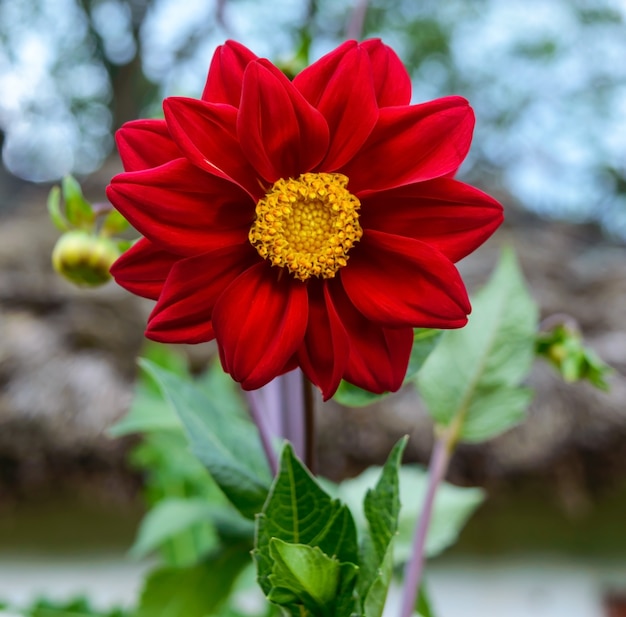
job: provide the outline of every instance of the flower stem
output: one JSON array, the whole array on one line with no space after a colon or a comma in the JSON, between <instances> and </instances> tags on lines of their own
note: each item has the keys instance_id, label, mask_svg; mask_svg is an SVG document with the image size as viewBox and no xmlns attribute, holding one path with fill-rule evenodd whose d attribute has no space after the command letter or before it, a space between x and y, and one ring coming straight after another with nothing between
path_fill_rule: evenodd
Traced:
<instances>
[{"instance_id":1,"label":"flower stem","mask_svg":"<svg viewBox=\"0 0 626 617\"><path fill-rule=\"evenodd\" d=\"M250 414L259 432L263 449L264 449L269 466L273 476L277 475L278 467L278 460L272 444L272 432L269 427L267 421L267 410L260 391L257 390L245 392L249 404Z\"/></svg>"},{"instance_id":2,"label":"flower stem","mask_svg":"<svg viewBox=\"0 0 626 617\"><path fill-rule=\"evenodd\" d=\"M368 0L356 0L356 4L353 10L352 15L346 29L346 39L356 39L358 40L362 38L368 5Z\"/></svg>"},{"instance_id":3,"label":"flower stem","mask_svg":"<svg viewBox=\"0 0 626 617\"><path fill-rule=\"evenodd\" d=\"M453 448L454 438L450 432L446 431L438 436L434 445L429 465L428 486L422 509L418 519L413 541L411 557L406 567L403 587L401 617L409 617L413 614L416 600L420 585L425 559L425 549L428 530L433 511L436 492L446 473Z\"/></svg>"},{"instance_id":4,"label":"flower stem","mask_svg":"<svg viewBox=\"0 0 626 617\"><path fill-rule=\"evenodd\" d=\"M304 460L305 464L312 474L316 474L316 460L315 451L316 447L315 432L315 409L312 383L302 374L302 395L304 403L304 438L305 442L304 453Z\"/></svg>"}]
</instances>

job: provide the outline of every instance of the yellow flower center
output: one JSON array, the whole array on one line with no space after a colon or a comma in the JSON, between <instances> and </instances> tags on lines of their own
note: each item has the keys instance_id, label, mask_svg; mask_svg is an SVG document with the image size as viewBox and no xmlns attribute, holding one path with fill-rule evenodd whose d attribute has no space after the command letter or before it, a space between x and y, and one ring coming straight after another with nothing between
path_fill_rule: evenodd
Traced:
<instances>
[{"instance_id":1,"label":"yellow flower center","mask_svg":"<svg viewBox=\"0 0 626 617\"><path fill-rule=\"evenodd\" d=\"M348 177L335 173L304 173L296 179L279 179L256 205L256 218L249 232L249 240L261 256L273 265L285 268L296 278L303 281L313 276L321 278L333 278L338 270L346 265L349 258L348 253L355 243L359 241L363 233L358 221L359 200L347 190Z\"/></svg>"}]
</instances>

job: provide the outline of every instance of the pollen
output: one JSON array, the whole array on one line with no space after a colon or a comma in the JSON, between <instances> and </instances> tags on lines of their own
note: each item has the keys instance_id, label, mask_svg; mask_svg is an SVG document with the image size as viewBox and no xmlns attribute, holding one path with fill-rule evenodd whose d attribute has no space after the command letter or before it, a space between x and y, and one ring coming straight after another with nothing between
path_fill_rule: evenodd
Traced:
<instances>
[{"instance_id":1,"label":"pollen","mask_svg":"<svg viewBox=\"0 0 626 617\"><path fill-rule=\"evenodd\" d=\"M260 255L274 266L285 268L297 279L304 281L313 276L320 278L333 278L339 269L347 264L349 251L361 238L363 233L359 221L360 202L347 188L348 178L342 174L332 173L305 173L294 179L279 179L256 205L256 218L249 232L249 240Z\"/></svg>"}]
</instances>

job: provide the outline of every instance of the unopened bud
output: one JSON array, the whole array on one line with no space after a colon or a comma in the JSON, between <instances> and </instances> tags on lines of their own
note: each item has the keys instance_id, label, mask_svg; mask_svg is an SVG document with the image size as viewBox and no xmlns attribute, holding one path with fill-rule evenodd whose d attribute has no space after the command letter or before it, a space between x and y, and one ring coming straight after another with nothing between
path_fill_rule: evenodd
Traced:
<instances>
[{"instance_id":1,"label":"unopened bud","mask_svg":"<svg viewBox=\"0 0 626 617\"><path fill-rule=\"evenodd\" d=\"M81 286L94 287L102 285L109 281L111 277L109 270L111 266L120 255L120 251L116 243L107 238L97 236L81 230L74 230L64 234L59 238L52 254L52 263L54 268L59 274L75 284Z\"/></svg>"}]
</instances>

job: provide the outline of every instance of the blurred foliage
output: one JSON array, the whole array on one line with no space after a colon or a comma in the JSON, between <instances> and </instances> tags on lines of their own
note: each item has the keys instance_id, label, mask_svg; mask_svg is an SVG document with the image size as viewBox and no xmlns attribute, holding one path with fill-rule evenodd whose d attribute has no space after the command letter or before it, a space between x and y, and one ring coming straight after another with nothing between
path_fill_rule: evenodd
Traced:
<instances>
[{"instance_id":1,"label":"blurred foliage","mask_svg":"<svg viewBox=\"0 0 626 617\"><path fill-rule=\"evenodd\" d=\"M626 63L626 7L617 0L551 0L537 4L531 11L523 0L427 1L416 3L409 0L372 0L368 3L363 36L379 36L395 48L413 76L415 101L456 93L470 99L478 118L474 148L462 172L470 181L486 188L508 191L520 203L545 215L600 222L614 237L626 238L626 173L621 135L626 131ZM0 102L0 139L4 130L3 160L12 173L31 180L53 180L69 172L84 173L96 169L113 150L112 132L125 121L139 117L159 115L162 96L171 94L197 96L201 91L213 50L227 38L234 38L273 60L291 74L343 41L357 4L351 0L279 0L270 4L249 0L196 0L182 4L175 0L0 0L0 90L5 94Z\"/></svg>"},{"instance_id":2,"label":"blurred foliage","mask_svg":"<svg viewBox=\"0 0 626 617\"><path fill-rule=\"evenodd\" d=\"M613 370L597 356L592 350L585 346L581 333L577 326L565 320L564 323L557 323L552 329L538 333L536 343L536 352L538 356L543 357L552 364L566 382L570 383L586 380L600 390L608 391L609 385L605 379Z\"/></svg>"}]
</instances>

